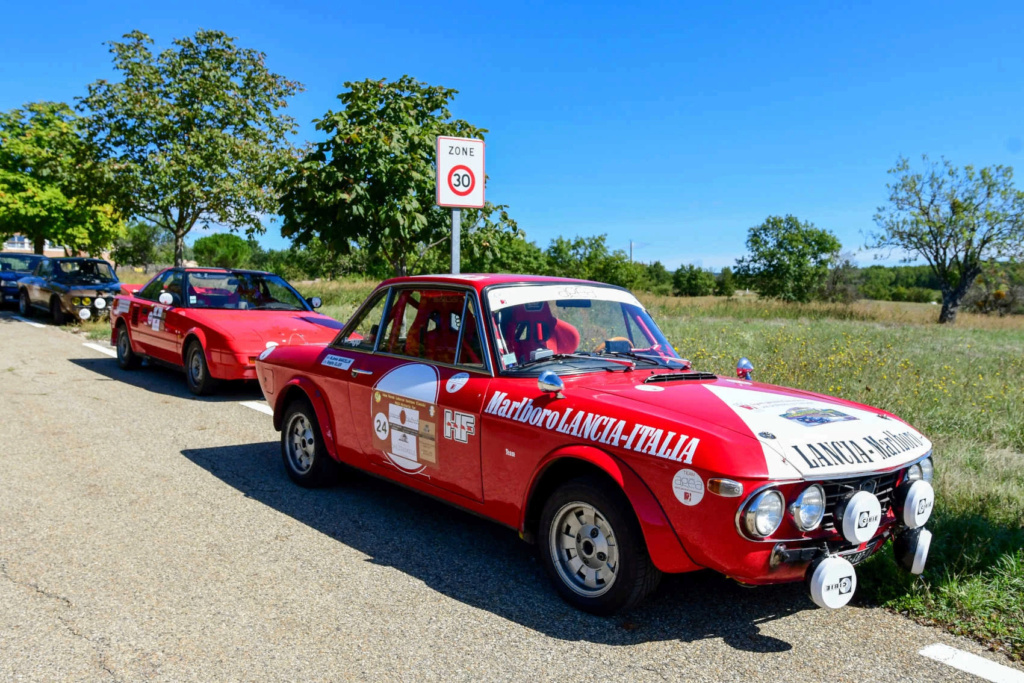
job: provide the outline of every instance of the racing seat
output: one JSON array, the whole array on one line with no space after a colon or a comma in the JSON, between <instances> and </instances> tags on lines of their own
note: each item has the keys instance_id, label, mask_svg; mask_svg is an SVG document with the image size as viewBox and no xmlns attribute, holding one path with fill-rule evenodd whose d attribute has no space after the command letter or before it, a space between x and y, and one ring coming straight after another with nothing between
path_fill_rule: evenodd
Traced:
<instances>
[{"instance_id":1,"label":"racing seat","mask_svg":"<svg viewBox=\"0 0 1024 683\"><path fill-rule=\"evenodd\" d=\"M417 314L407 333L405 348L405 355L451 364L455 362L456 350L458 344L459 328L452 325L462 314L464 294L439 291L426 291L422 293Z\"/></svg>"},{"instance_id":2,"label":"racing seat","mask_svg":"<svg viewBox=\"0 0 1024 683\"><path fill-rule=\"evenodd\" d=\"M500 323L503 337L510 350L515 353L520 362L527 360L531 351L539 349L549 349L556 353L574 353L579 347L580 335L577 329L569 323L557 318L552 314L549 302L539 304L523 304L500 310Z\"/></svg>"}]
</instances>

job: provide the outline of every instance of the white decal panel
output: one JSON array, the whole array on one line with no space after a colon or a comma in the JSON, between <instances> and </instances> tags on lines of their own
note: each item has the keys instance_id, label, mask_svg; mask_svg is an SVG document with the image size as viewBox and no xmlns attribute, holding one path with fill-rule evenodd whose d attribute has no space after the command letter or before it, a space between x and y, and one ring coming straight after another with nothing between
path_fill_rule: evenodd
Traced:
<instances>
[{"instance_id":1,"label":"white decal panel","mask_svg":"<svg viewBox=\"0 0 1024 683\"><path fill-rule=\"evenodd\" d=\"M719 386L705 387L730 407L764 446L770 476L793 467L801 476L814 478L871 471L901 466L926 454L932 449L930 441L914 429L898 421L882 417L878 414L849 406L833 404L807 397L770 393L756 390Z\"/></svg>"},{"instance_id":2,"label":"white decal panel","mask_svg":"<svg viewBox=\"0 0 1024 683\"><path fill-rule=\"evenodd\" d=\"M412 363L392 369L375 384L372 394L370 415L373 422L373 439L374 447L384 453L390 462L402 470L412 474L423 473L430 468L439 468L436 445L437 433L437 402L439 387L439 377L436 369L425 364Z\"/></svg>"},{"instance_id":3,"label":"white decal panel","mask_svg":"<svg viewBox=\"0 0 1024 683\"><path fill-rule=\"evenodd\" d=\"M626 303L643 309L642 304L629 292L610 287L568 284L559 284L555 285L544 285L505 287L488 290L488 304L493 312L504 308L538 301L590 299Z\"/></svg>"}]
</instances>

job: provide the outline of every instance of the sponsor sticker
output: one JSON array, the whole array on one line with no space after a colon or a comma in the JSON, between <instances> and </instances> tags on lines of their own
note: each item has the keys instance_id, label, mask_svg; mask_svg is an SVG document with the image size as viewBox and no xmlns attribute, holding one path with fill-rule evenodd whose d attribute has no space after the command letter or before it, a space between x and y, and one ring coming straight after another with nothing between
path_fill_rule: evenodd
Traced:
<instances>
[{"instance_id":1,"label":"sponsor sticker","mask_svg":"<svg viewBox=\"0 0 1024 683\"><path fill-rule=\"evenodd\" d=\"M466 385L469 379L469 373L461 372L452 376L446 383L446 391L449 393L456 393Z\"/></svg>"},{"instance_id":2,"label":"sponsor sticker","mask_svg":"<svg viewBox=\"0 0 1024 683\"><path fill-rule=\"evenodd\" d=\"M354 362L354 358L345 357L328 353L322 360L322 365L342 370L348 370Z\"/></svg>"},{"instance_id":3,"label":"sponsor sticker","mask_svg":"<svg viewBox=\"0 0 1024 683\"><path fill-rule=\"evenodd\" d=\"M130 309L130 302L125 299L118 299L116 309L117 314L123 314L127 313Z\"/></svg>"},{"instance_id":4,"label":"sponsor sticker","mask_svg":"<svg viewBox=\"0 0 1024 683\"><path fill-rule=\"evenodd\" d=\"M852 421L859 419L855 417L831 408L799 407L793 407L781 414L780 417L808 426L815 426L837 422Z\"/></svg>"},{"instance_id":5,"label":"sponsor sticker","mask_svg":"<svg viewBox=\"0 0 1024 683\"><path fill-rule=\"evenodd\" d=\"M689 506L694 506L700 503L704 496L705 486L699 474L693 470L689 469L682 469L677 472L673 478L673 492L676 498L683 504Z\"/></svg>"},{"instance_id":6,"label":"sponsor sticker","mask_svg":"<svg viewBox=\"0 0 1024 683\"><path fill-rule=\"evenodd\" d=\"M468 443L468 437L475 434L475 416L457 411L445 409L444 414L444 436L446 439L453 440L460 443Z\"/></svg>"},{"instance_id":7,"label":"sponsor sticker","mask_svg":"<svg viewBox=\"0 0 1024 683\"><path fill-rule=\"evenodd\" d=\"M494 391L482 412L498 417L598 443L610 445L640 453L687 464L691 464L701 439L672 431L586 411L579 411L569 407L553 409L535 405L533 398L509 398L508 392Z\"/></svg>"}]
</instances>

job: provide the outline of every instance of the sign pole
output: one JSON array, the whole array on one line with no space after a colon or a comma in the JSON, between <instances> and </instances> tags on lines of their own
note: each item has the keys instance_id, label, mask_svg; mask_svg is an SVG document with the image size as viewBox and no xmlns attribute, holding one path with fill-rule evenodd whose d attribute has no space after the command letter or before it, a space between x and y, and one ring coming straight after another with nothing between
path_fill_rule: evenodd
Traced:
<instances>
[{"instance_id":1,"label":"sign pole","mask_svg":"<svg viewBox=\"0 0 1024 683\"><path fill-rule=\"evenodd\" d=\"M452 231L451 254L451 274L460 274L460 247L461 225L461 208L452 208Z\"/></svg>"}]
</instances>

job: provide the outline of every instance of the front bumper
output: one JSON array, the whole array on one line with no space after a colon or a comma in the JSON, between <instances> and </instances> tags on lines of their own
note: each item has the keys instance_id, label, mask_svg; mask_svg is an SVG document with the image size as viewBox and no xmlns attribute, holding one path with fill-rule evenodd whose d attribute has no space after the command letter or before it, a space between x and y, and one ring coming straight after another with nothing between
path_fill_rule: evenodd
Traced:
<instances>
[{"instance_id":1,"label":"front bumper","mask_svg":"<svg viewBox=\"0 0 1024 683\"><path fill-rule=\"evenodd\" d=\"M257 373L255 363L259 352L250 354L229 350L211 350L208 355L208 361L211 375L217 379L228 380L257 380Z\"/></svg>"}]
</instances>

